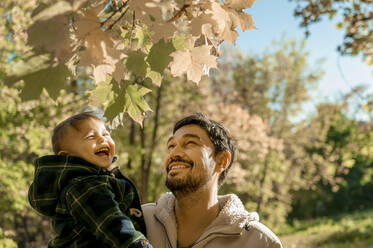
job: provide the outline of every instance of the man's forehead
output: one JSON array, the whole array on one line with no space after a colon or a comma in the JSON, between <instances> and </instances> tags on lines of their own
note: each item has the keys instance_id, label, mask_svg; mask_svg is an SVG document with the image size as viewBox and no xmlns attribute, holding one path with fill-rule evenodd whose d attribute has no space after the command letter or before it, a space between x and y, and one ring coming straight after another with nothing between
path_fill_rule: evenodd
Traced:
<instances>
[{"instance_id":1,"label":"man's forehead","mask_svg":"<svg viewBox=\"0 0 373 248\"><path fill-rule=\"evenodd\" d=\"M202 141L206 141L206 142L210 141L210 139L205 129L204 129L198 125L194 124L189 124L191 125L187 125L183 126L177 130L176 131L173 136L171 136L168 140L168 142L176 138L194 138L198 139Z\"/></svg>"},{"instance_id":2,"label":"man's forehead","mask_svg":"<svg viewBox=\"0 0 373 248\"><path fill-rule=\"evenodd\" d=\"M185 138L195 138L201 140L202 140L201 137L195 134L189 133L185 133L187 134L184 134L180 137ZM168 143L176 137L172 136L169 138L167 143Z\"/></svg>"}]
</instances>

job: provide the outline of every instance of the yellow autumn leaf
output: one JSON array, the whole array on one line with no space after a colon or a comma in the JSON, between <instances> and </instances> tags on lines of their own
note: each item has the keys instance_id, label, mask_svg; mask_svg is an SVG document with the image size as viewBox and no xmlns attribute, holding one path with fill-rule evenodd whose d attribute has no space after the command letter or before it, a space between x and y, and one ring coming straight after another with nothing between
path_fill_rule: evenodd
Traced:
<instances>
[{"instance_id":1,"label":"yellow autumn leaf","mask_svg":"<svg viewBox=\"0 0 373 248\"><path fill-rule=\"evenodd\" d=\"M206 66L210 68L217 68L217 63L216 61L217 57L209 54L211 46L207 46L203 45L204 46L194 47L184 51L178 51L174 52L169 56L173 56L173 60L170 64L171 72L174 76L180 76L186 73L188 80L194 81L195 83L199 83L204 72L203 67Z\"/></svg>"}]
</instances>

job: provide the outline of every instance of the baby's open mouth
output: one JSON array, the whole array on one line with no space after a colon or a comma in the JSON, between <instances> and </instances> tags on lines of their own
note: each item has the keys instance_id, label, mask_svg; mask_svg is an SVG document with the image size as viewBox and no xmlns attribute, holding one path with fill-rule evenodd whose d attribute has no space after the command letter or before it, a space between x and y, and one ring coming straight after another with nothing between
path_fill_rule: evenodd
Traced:
<instances>
[{"instance_id":1,"label":"baby's open mouth","mask_svg":"<svg viewBox=\"0 0 373 248\"><path fill-rule=\"evenodd\" d=\"M103 148L101 149L97 152L95 154L100 156L104 155L109 156L109 150L107 148Z\"/></svg>"}]
</instances>

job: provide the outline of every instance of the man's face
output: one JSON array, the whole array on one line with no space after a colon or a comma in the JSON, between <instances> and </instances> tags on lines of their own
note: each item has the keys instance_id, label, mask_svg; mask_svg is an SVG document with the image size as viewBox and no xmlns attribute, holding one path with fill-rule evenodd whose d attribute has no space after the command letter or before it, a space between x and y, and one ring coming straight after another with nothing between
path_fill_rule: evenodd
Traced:
<instances>
[{"instance_id":1,"label":"man's face","mask_svg":"<svg viewBox=\"0 0 373 248\"><path fill-rule=\"evenodd\" d=\"M194 124L190 124L179 128L169 140L167 145L168 149L168 154L165 163L165 167L167 175L166 182L166 186L173 192L177 192L185 194L195 191L209 182L214 173L215 165L214 146L205 130L199 126Z\"/></svg>"},{"instance_id":2,"label":"man's face","mask_svg":"<svg viewBox=\"0 0 373 248\"><path fill-rule=\"evenodd\" d=\"M61 146L61 150L58 154L67 154L77 156L84 159L89 162L93 164L102 168L106 168L110 166L112 162L115 152L115 144L111 137L109 132L107 131L103 122L99 120L93 119L82 120L78 125L77 128L69 127L68 134L63 138Z\"/></svg>"}]
</instances>

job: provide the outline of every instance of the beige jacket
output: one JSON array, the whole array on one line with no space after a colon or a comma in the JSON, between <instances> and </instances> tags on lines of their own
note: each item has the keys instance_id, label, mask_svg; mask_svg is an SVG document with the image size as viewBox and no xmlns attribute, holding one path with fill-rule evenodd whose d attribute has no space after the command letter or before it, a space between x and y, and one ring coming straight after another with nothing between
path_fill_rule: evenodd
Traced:
<instances>
[{"instance_id":1,"label":"beige jacket","mask_svg":"<svg viewBox=\"0 0 373 248\"><path fill-rule=\"evenodd\" d=\"M236 195L231 194L219 197L219 201L221 202L223 207L216 219L211 224L200 237L191 247L196 248L264 248L282 248L282 244L275 234L262 224L258 222L259 218L258 214L255 212L250 213L245 210L243 204ZM175 198L171 193L167 193L160 198L157 203L150 203L142 205L147 231L147 237L154 248L177 248L177 226L174 211Z\"/></svg>"}]
</instances>

